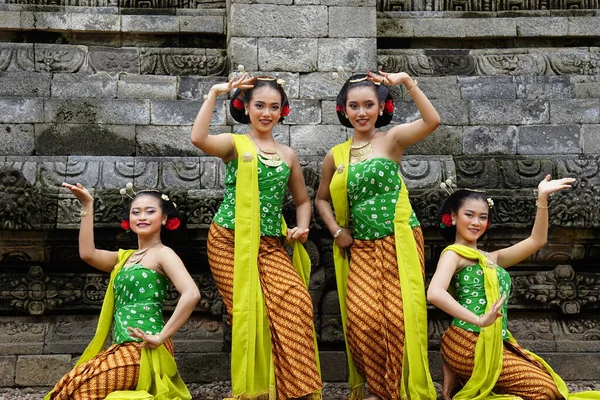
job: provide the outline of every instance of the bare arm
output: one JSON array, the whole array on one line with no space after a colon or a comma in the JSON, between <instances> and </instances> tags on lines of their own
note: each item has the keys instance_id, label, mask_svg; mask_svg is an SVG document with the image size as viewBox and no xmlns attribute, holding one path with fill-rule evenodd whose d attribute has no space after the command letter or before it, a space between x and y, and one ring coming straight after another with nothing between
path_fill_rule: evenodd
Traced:
<instances>
[{"instance_id":1,"label":"bare arm","mask_svg":"<svg viewBox=\"0 0 600 400\"><path fill-rule=\"evenodd\" d=\"M290 149L288 149L292 162L290 177L288 183L289 188L293 198L296 210L296 218L297 226L291 229L288 229L287 235L287 239L299 240L303 243L307 241L309 230L310 222L312 214L312 209L310 199L308 195L301 167L297 155Z\"/></svg>"},{"instance_id":2,"label":"bare arm","mask_svg":"<svg viewBox=\"0 0 600 400\"><path fill-rule=\"evenodd\" d=\"M554 180L550 180L552 176L548 175L542 180L538 186L537 213L530 237L512 246L491 253L492 258L496 258L497 265L507 268L516 264L533 254L545 245L547 241L548 227L548 197L551 193L571 187L571 183L575 182L575 178L565 178Z\"/></svg>"},{"instance_id":3,"label":"bare arm","mask_svg":"<svg viewBox=\"0 0 600 400\"><path fill-rule=\"evenodd\" d=\"M416 121L409 123L397 125L389 130L388 134L392 136L394 141L398 147L405 149L409 146L423 139L434 131L440 124L440 116L424 93L420 89L416 81L404 72L400 73L390 74L380 71L380 76L369 71L369 80L373 82L379 82L394 85L404 84L412 98L422 118Z\"/></svg>"},{"instance_id":4,"label":"bare arm","mask_svg":"<svg viewBox=\"0 0 600 400\"><path fill-rule=\"evenodd\" d=\"M251 82L254 80L246 78L246 73L238 79L232 78L228 83L217 84L212 87L202 105L192 127L191 138L191 142L201 150L210 155L218 157L228 161L232 157L234 150L234 143L231 135L209 135L210 123L217 96L221 94L237 88L248 88L252 87Z\"/></svg>"},{"instance_id":5,"label":"bare arm","mask_svg":"<svg viewBox=\"0 0 600 400\"><path fill-rule=\"evenodd\" d=\"M80 184L74 185L63 183L62 186L69 189L78 199L82 205L82 212L80 229L79 234L79 252L81 259L93 267L106 272L112 271L117 261L118 252L95 249L95 247L93 223L94 225L94 213L93 198L87 189Z\"/></svg>"}]
</instances>

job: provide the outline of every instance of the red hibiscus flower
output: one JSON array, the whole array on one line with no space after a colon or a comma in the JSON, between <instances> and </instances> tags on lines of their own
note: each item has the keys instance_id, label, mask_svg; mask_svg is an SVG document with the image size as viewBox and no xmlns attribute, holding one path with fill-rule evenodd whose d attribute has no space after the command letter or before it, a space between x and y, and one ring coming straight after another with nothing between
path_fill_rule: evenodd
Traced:
<instances>
[{"instance_id":1,"label":"red hibiscus flower","mask_svg":"<svg viewBox=\"0 0 600 400\"><path fill-rule=\"evenodd\" d=\"M130 222L127 220L123 219L120 224L123 230L129 231L131 229Z\"/></svg>"},{"instance_id":2,"label":"red hibiscus flower","mask_svg":"<svg viewBox=\"0 0 600 400\"><path fill-rule=\"evenodd\" d=\"M342 112L342 107L341 105L337 105L336 108L336 112Z\"/></svg>"},{"instance_id":3,"label":"red hibiscus flower","mask_svg":"<svg viewBox=\"0 0 600 400\"><path fill-rule=\"evenodd\" d=\"M290 108L289 105L286 104L282 109L281 113L281 117L286 117L288 116L290 112Z\"/></svg>"},{"instance_id":4,"label":"red hibiscus flower","mask_svg":"<svg viewBox=\"0 0 600 400\"><path fill-rule=\"evenodd\" d=\"M450 214L451 213L443 213L441 219L442 223L445 227L449 227L452 226L452 218Z\"/></svg>"},{"instance_id":5,"label":"red hibiscus flower","mask_svg":"<svg viewBox=\"0 0 600 400\"><path fill-rule=\"evenodd\" d=\"M165 227L168 230L176 230L180 225L180 220L176 217L167 220Z\"/></svg>"},{"instance_id":6,"label":"red hibiscus flower","mask_svg":"<svg viewBox=\"0 0 600 400\"><path fill-rule=\"evenodd\" d=\"M393 101L392 99L388 99L385 103L384 110L387 114L391 114L393 113L395 108L394 107Z\"/></svg>"},{"instance_id":7,"label":"red hibiscus flower","mask_svg":"<svg viewBox=\"0 0 600 400\"><path fill-rule=\"evenodd\" d=\"M233 107L239 110L242 110L244 107L244 102L237 98L232 101L232 103Z\"/></svg>"}]
</instances>

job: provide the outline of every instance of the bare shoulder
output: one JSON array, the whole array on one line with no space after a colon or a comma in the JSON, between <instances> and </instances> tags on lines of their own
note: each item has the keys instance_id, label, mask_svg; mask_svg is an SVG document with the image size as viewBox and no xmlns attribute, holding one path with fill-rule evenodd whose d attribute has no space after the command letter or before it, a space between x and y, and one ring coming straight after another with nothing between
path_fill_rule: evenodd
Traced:
<instances>
[{"instance_id":1,"label":"bare shoulder","mask_svg":"<svg viewBox=\"0 0 600 400\"><path fill-rule=\"evenodd\" d=\"M469 259L465 258L452 250L447 250L441 255L438 263L438 267L454 268L456 272L470 265L473 265L474 261Z\"/></svg>"},{"instance_id":2,"label":"bare shoulder","mask_svg":"<svg viewBox=\"0 0 600 400\"><path fill-rule=\"evenodd\" d=\"M174 261L181 261L180 257L177 254L174 250L167 246L163 246L158 250L157 255L158 260L162 268L163 265L172 263Z\"/></svg>"}]
</instances>

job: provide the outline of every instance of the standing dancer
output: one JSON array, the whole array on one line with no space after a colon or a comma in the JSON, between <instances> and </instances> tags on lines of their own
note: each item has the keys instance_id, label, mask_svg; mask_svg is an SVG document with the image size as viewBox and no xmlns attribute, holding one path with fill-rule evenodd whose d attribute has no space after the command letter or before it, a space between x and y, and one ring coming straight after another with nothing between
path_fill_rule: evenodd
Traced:
<instances>
[{"instance_id":1,"label":"standing dancer","mask_svg":"<svg viewBox=\"0 0 600 400\"><path fill-rule=\"evenodd\" d=\"M208 254L211 270L227 309L232 330L232 356L231 365L233 397L237 399L286 399L299 398L320 399L322 388L313 323L313 306L307 287L310 276L310 261L301 243L307 241L311 212L311 206L298 158L292 149L275 141L272 130L289 112L288 100L281 82L271 77L248 78L245 73L241 77L213 86L206 97L193 125L191 137L192 143L208 154L221 158L226 165L225 190L224 199L210 227L208 241ZM209 135L209 126L217 96L235 89L229 109L233 118L240 123L250 124L248 133L240 135L229 134ZM282 217L283 198L288 187L295 203L297 226L287 230ZM282 243L282 235L294 243L294 264L290 259Z\"/></svg>"},{"instance_id":2,"label":"standing dancer","mask_svg":"<svg viewBox=\"0 0 600 400\"><path fill-rule=\"evenodd\" d=\"M433 132L440 123L439 115L413 79L405 73L388 74L381 72L381 76L372 73L352 76L346 81L337 97L337 113L341 124L354 130L350 140L333 148L324 158L322 176L316 199L316 208L334 238L334 257L340 304L346 340L350 375L351 399L361 399L366 395L364 383L366 379L372 399L392 400L405 399L434 400L436 395L429 371L427 351L427 322L424 280L424 259L423 236L419 223L411 208L406 187L399 173L399 166L404 150ZM394 110L393 98L385 85L405 85L423 118L414 122L398 125L385 132L376 129L390 123Z\"/></svg>"}]
</instances>

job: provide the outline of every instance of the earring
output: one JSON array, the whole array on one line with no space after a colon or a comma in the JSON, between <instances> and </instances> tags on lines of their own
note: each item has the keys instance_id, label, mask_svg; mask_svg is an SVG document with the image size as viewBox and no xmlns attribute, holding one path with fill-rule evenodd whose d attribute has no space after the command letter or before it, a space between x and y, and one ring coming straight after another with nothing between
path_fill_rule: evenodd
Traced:
<instances>
[{"instance_id":1,"label":"earring","mask_svg":"<svg viewBox=\"0 0 600 400\"><path fill-rule=\"evenodd\" d=\"M454 219L452 222L452 225L456 225L456 221Z\"/></svg>"},{"instance_id":2,"label":"earring","mask_svg":"<svg viewBox=\"0 0 600 400\"><path fill-rule=\"evenodd\" d=\"M248 115L248 111L249 110L245 109L245 115Z\"/></svg>"},{"instance_id":3,"label":"earring","mask_svg":"<svg viewBox=\"0 0 600 400\"><path fill-rule=\"evenodd\" d=\"M162 221L162 225L166 225L166 221Z\"/></svg>"},{"instance_id":4,"label":"earring","mask_svg":"<svg viewBox=\"0 0 600 400\"><path fill-rule=\"evenodd\" d=\"M379 112L379 116L382 116L383 114L383 110L380 110Z\"/></svg>"}]
</instances>

